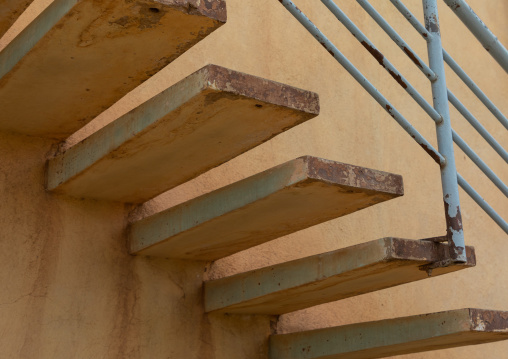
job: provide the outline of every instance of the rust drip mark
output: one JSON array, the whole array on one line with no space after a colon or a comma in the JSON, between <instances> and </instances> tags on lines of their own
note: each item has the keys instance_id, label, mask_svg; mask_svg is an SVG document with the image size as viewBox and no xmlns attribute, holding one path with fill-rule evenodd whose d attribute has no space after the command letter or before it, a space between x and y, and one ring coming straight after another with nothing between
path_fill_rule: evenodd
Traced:
<instances>
[{"instance_id":1,"label":"rust drip mark","mask_svg":"<svg viewBox=\"0 0 508 359\"><path fill-rule=\"evenodd\" d=\"M385 68L384 59L384 55L376 49L368 44L367 42L363 41L361 43L371 54L378 62L381 66Z\"/></svg>"},{"instance_id":2,"label":"rust drip mark","mask_svg":"<svg viewBox=\"0 0 508 359\"><path fill-rule=\"evenodd\" d=\"M460 210L460 206L456 206L456 214L453 218L449 213L450 207L447 201L450 195L446 195L444 200L445 214L446 221L447 227L447 236L450 240L453 238L453 232L459 232L463 230L462 223L462 219ZM455 244L452 239L451 241L449 241L450 247L450 253L454 253L458 256L462 255L465 249L466 248L455 246Z\"/></svg>"},{"instance_id":3,"label":"rust drip mark","mask_svg":"<svg viewBox=\"0 0 508 359\"><path fill-rule=\"evenodd\" d=\"M408 56L418 67L422 68L422 65L416 56L411 50L404 46L403 49L403 50Z\"/></svg>"},{"instance_id":4,"label":"rust drip mark","mask_svg":"<svg viewBox=\"0 0 508 359\"><path fill-rule=\"evenodd\" d=\"M395 118L394 114L392 112L392 108L391 106L387 104L385 107L389 114L394 118Z\"/></svg>"},{"instance_id":5,"label":"rust drip mark","mask_svg":"<svg viewBox=\"0 0 508 359\"><path fill-rule=\"evenodd\" d=\"M428 31L435 33L439 33L440 32L439 23L436 14L432 14L432 18L430 18L430 17L426 19L426 27Z\"/></svg>"},{"instance_id":6,"label":"rust drip mark","mask_svg":"<svg viewBox=\"0 0 508 359\"><path fill-rule=\"evenodd\" d=\"M329 50L325 43L324 42L320 42L321 45L334 57L335 57L335 53L333 51Z\"/></svg>"},{"instance_id":7,"label":"rust drip mark","mask_svg":"<svg viewBox=\"0 0 508 359\"><path fill-rule=\"evenodd\" d=\"M431 149L425 144L420 144L419 142L420 145L440 166L441 163L440 158L437 154L436 152ZM414 136L411 137L415 138Z\"/></svg>"},{"instance_id":8,"label":"rust drip mark","mask_svg":"<svg viewBox=\"0 0 508 359\"><path fill-rule=\"evenodd\" d=\"M393 71L389 69L388 71L393 78L405 89L407 89L408 85L404 82L400 74L398 74Z\"/></svg>"},{"instance_id":9,"label":"rust drip mark","mask_svg":"<svg viewBox=\"0 0 508 359\"><path fill-rule=\"evenodd\" d=\"M448 235L451 235L451 230L458 232L462 230L462 220L461 215L460 208L458 205L456 209L457 213L453 218L449 213L449 203L445 199L450 197L447 195L449 197L445 197L444 203L445 209L446 221L448 228Z\"/></svg>"}]
</instances>

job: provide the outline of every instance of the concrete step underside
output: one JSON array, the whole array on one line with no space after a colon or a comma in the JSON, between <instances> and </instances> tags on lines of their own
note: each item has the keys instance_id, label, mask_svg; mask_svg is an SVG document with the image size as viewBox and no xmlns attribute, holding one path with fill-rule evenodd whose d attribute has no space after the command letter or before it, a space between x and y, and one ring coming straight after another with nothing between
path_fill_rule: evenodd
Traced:
<instances>
[{"instance_id":1,"label":"concrete step underside","mask_svg":"<svg viewBox=\"0 0 508 359\"><path fill-rule=\"evenodd\" d=\"M423 266L449 258L448 245L430 242L395 238L384 238L339 250L292 261L212 281L205 282L205 307L207 312L214 311L241 314L263 314L278 315L325 303L428 278L427 271L421 270ZM467 247L468 262L462 265L433 269L432 276L440 275L475 266L475 257L474 248Z\"/></svg>"},{"instance_id":2,"label":"concrete step underside","mask_svg":"<svg viewBox=\"0 0 508 359\"><path fill-rule=\"evenodd\" d=\"M62 139L78 130L126 94L156 73L196 43L226 22L226 9L224 0L146 0L132 1L56 0L49 6L0 52L0 129L25 134Z\"/></svg>"},{"instance_id":3,"label":"concrete step underside","mask_svg":"<svg viewBox=\"0 0 508 359\"><path fill-rule=\"evenodd\" d=\"M508 312L494 311L478 309L462 309L436 313L349 325L296 333L270 336L270 359L371 359L450 348L488 343L508 339Z\"/></svg>"},{"instance_id":4,"label":"concrete step underside","mask_svg":"<svg viewBox=\"0 0 508 359\"><path fill-rule=\"evenodd\" d=\"M208 65L108 125L59 156L49 161L47 189L77 197L93 198L133 203L141 203L161 193L185 182L233 158L290 128L314 117L319 113L319 97L314 93L212 65Z\"/></svg>"},{"instance_id":5,"label":"concrete step underside","mask_svg":"<svg viewBox=\"0 0 508 359\"><path fill-rule=\"evenodd\" d=\"M2 0L0 7L0 36L1 38L14 23L28 6L34 1L32 0Z\"/></svg>"},{"instance_id":6,"label":"concrete step underside","mask_svg":"<svg viewBox=\"0 0 508 359\"><path fill-rule=\"evenodd\" d=\"M177 206L132 224L130 232L130 247L132 253L155 256L200 260L215 260L294 232L362 209L399 196L403 194L402 178L397 175L308 156L288 162Z\"/></svg>"}]
</instances>

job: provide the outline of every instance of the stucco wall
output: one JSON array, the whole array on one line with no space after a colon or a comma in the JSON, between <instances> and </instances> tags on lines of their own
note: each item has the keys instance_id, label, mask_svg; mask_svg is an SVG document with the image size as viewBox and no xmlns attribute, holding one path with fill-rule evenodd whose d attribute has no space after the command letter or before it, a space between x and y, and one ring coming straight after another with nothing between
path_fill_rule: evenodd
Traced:
<instances>
[{"instance_id":1,"label":"stucco wall","mask_svg":"<svg viewBox=\"0 0 508 359\"><path fill-rule=\"evenodd\" d=\"M44 192L44 163L58 147L52 141L0 133L0 279L0 358L156 358L237 359L266 358L266 341L275 319L263 317L207 316L203 314L201 285L203 278L216 278L259 267L340 248L387 236L417 239L445 234L439 167L275 0L227 0L229 22L116 104L60 146L70 146L115 118L210 62L320 93L322 115L289 131L215 169L137 208L111 203L72 199ZM405 185L404 197L307 229L210 264L128 256L124 233L128 219L140 218L302 155L310 155L401 174ZM467 307L508 310L508 265L503 255L508 252L508 237L463 191L461 195L466 243L476 247L478 267L282 316L277 329L279 333ZM432 121L326 10L317 0L295 1L414 125L435 145L435 129ZM444 46L483 89L504 113L508 113L508 78L447 7L440 5ZM430 102L430 83L385 35L354 1L336 1ZM508 167L456 111L452 110L452 122L457 131L507 183ZM447 84L506 148L508 133L455 76L450 74ZM506 218L508 202L457 149L458 171ZM472 0L468 2L504 43L508 45L508 3L503 0L490 1ZM406 356L410 358L504 358L508 352L508 343L495 344ZM426 44L386 0L372 2L425 60ZM37 0L0 44L5 44L28 19L50 1ZM415 14L422 15L421 1L405 1Z\"/></svg>"}]
</instances>

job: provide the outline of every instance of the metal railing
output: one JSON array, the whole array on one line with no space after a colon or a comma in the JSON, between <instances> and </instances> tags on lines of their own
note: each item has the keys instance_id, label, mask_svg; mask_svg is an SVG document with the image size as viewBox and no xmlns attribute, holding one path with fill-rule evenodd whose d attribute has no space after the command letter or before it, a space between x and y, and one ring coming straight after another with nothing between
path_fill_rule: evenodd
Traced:
<instances>
[{"instance_id":1,"label":"metal railing","mask_svg":"<svg viewBox=\"0 0 508 359\"><path fill-rule=\"evenodd\" d=\"M434 241L448 241L450 248L450 259L444 263L435 263L435 267L466 262L465 246L458 189L458 185L508 234L508 224L466 181L456 170L453 142L461 149L499 189L508 198L508 187L452 128L450 119L449 102L453 105L499 155L508 164L508 153L446 86L445 62L499 121L508 130L508 120L474 82L442 47L437 4L437 0L423 0L425 24L424 27L400 0L390 0L394 7L399 11L427 42L429 65L425 63L367 0L357 0L357 2L401 49L431 82L433 105L429 104L425 99L332 0L321 0L328 10L336 17L395 80L435 122L437 135L438 151L433 147L409 122L339 50L310 20L291 0L279 0L282 5L301 23L356 80L435 161L440 165L447 231L446 236L433 238ZM464 0L444 0L507 73L508 71L508 52L494 35L467 4Z\"/></svg>"}]
</instances>

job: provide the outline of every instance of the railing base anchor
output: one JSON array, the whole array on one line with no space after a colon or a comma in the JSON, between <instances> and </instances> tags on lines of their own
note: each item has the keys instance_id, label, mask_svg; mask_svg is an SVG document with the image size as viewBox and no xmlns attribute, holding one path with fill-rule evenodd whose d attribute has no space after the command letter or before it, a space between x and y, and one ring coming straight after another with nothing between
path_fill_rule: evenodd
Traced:
<instances>
[{"instance_id":1,"label":"railing base anchor","mask_svg":"<svg viewBox=\"0 0 508 359\"><path fill-rule=\"evenodd\" d=\"M433 269L440 268L448 267L454 264L454 261L451 259L444 259L446 260L439 261L425 265L420 266L420 270L427 272L428 277L431 277Z\"/></svg>"}]
</instances>

